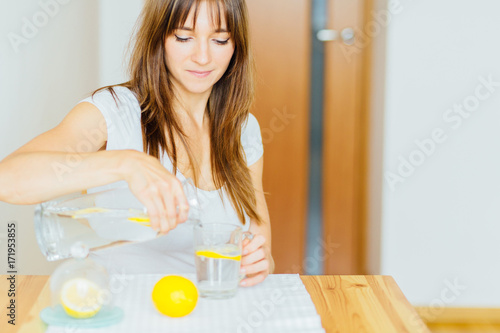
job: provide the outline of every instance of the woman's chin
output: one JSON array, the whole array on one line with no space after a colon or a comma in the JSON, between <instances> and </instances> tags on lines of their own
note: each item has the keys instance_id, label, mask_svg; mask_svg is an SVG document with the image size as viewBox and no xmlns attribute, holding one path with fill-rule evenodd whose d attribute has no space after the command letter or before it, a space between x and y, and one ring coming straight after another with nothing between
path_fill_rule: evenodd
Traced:
<instances>
[{"instance_id":1,"label":"woman's chin","mask_svg":"<svg viewBox=\"0 0 500 333\"><path fill-rule=\"evenodd\" d=\"M211 85L207 86L207 85L198 85L194 86L189 86L185 87L185 90L189 93L194 95L198 95L210 93L213 86Z\"/></svg>"}]
</instances>

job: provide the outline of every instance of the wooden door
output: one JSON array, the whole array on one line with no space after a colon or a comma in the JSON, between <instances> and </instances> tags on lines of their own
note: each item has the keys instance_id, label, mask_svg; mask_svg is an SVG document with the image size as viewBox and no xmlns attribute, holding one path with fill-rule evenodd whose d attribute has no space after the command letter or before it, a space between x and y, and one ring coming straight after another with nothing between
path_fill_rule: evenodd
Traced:
<instances>
[{"instance_id":1,"label":"wooden door","mask_svg":"<svg viewBox=\"0 0 500 333\"><path fill-rule=\"evenodd\" d=\"M266 197L271 219L272 229L273 254L276 262L276 273L298 273L303 271L301 265L304 255L307 203L308 151L309 121L310 14L310 2L303 0L248 0L247 4L249 8L252 39L257 68L257 82L256 103L252 112L257 118L260 124L264 145L264 190L268 193Z\"/></svg>"},{"instance_id":2,"label":"wooden door","mask_svg":"<svg viewBox=\"0 0 500 333\"><path fill-rule=\"evenodd\" d=\"M346 28L352 28L356 34L356 42L352 45L347 45L341 40L329 42L325 45L325 79L323 165L323 212L324 238L328 244L335 244L334 250L326 258L324 266L324 274L362 274L364 239L364 202L366 141L368 126L364 121L367 109L362 101L366 101L368 91L365 83L368 82L366 57L369 45L361 43L364 21L364 12L367 12L368 0L328 0L329 12L328 28L340 32Z\"/></svg>"},{"instance_id":3,"label":"wooden door","mask_svg":"<svg viewBox=\"0 0 500 333\"><path fill-rule=\"evenodd\" d=\"M276 273L304 273L308 196L310 91L311 75L311 0L246 0L249 8L252 39L257 68L257 100L252 112L260 123L264 144L264 190L270 194L266 196L270 214L272 227L273 253L276 264ZM356 273L359 262L359 224L356 205L359 201L357 160L359 156L359 132L360 64L356 59L348 65L334 42L326 48L327 57L326 70L324 136L324 233L325 244L339 243L339 247L324 261L325 273L342 272ZM333 29L356 23L362 10L362 1L330 0L330 24Z\"/></svg>"}]
</instances>

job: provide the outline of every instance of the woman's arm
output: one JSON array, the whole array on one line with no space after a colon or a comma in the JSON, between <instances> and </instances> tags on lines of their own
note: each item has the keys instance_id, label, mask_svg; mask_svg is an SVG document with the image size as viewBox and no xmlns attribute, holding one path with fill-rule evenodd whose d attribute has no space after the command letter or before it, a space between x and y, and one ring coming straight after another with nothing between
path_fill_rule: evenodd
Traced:
<instances>
[{"instance_id":1,"label":"woman's arm","mask_svg":"<svg viewBox=\"0 0 500 333\"><path fill-rule=\"evenodd\" d=\"M269 274L274 272L274 261L271 252L271 228L269 214L262 185L263 163L263 156L255 163L250 168L253 185L256 190L257 211L263 222L259 225L252 219L249 230L255 237L251 242L245 243L243 250L242 265L242 274L246 274L247 278L241 281L241 284L245 286L251 286L262 282Z\"/></svg>"},{"instance_id":2,"label":"woman's arm","mask_svg":"<svg viewBox=\"0 0 500 333\"><path fill-rule=\"evenodd\" d=\"M58 196L119 180L117 172L119 159L111 152L102 152L93 154L106 144L107 132L103 116L96 107L88 103L83 103L76 106L64 119L59 125L35 138L5 158L0 164L0 200L15 204L33 204L48 200ZM97 126L104 121L104 128ZM92 134L86 139L88 133Z\"/></svg>"},{"instance_id":3,"label":"woman's arm","mask_svg":"<svg viewBox=\"0 0 500 333\"><path fill-rule=\"evenodd\" d=\"M80 154L72 153L34 151L30 152L17 153L6 158L0 164L0 200L12 204L35 204L45 201L70 193L120 180L119 173L119 161L124 152L116 151L103 151L96 153L84 153Z\"/></svg>"},{"instance_id":4,"label":"woman's arm","mask_svg":"<svg viewBox=\"0 0 500 333\"><path fill-rule=\"evenodd\" d=\"M107 141L107 131L105 119L100 111L92 103L79 103L57 127L40 135L10 155L0 162L0 200L14 204L36 204L66 194L122 180L127 181L132 192L147 207L153 228L166 232L187 218L187 202L184 196L180 182L162 166L158 160L144 153L132 150L102 151ZM177 215L176 204L182 209Z\"/></svg>"}]
</instances>

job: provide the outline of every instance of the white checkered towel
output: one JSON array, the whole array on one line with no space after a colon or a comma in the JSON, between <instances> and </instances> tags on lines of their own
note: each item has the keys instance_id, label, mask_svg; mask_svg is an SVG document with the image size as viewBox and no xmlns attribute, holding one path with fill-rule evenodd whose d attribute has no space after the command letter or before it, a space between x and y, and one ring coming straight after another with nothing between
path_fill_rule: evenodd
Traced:
<instances>
[{"instance_id":1,"label":"white checkered towel","mask_svg":"<svg viewBox=\"0 0 500 333\"><path fill-rule=\"evenodd\" d=\"M298 275L286 274L282 275L271 275L262 283L253 287L239 288L236 297L225 300L214 300L199 298L197 306L191 314L182 318L171 318L161 315L155 308L151 299L151 294L154 284L164 276L160 275L128 275L113 278L112 292L114 292L114 303L124 309L124 318L122 322L116 325L100 329L76 329L77 333L104 333L143 332L154 333L158 332L181 333L247 333L255 332L264 333L290 332L313 333L324 333L320 318L310 297ZM49 326L47 333L66 333L65 328ZM195 283L195 275L182 275L191 280Z\"/></svg>"}]
</instances>

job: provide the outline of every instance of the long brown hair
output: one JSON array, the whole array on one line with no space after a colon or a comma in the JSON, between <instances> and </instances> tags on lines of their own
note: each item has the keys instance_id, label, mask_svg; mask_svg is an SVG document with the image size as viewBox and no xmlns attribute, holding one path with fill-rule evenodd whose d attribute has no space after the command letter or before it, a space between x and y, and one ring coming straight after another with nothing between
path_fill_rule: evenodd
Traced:
<instances>
[{"instance_id":1,"label":"long brown hair","mask_svg":"<svg viewBox=\"0 0 500 333\"><path fill-rule=\"evenodd\" d=\"M165 151L172 160L174 175L177 171L177 150L174 137L179 138L188 154L190 165L193 171L195 184L198 184L197 175L198 165L189 146L189 139L183 132L173 108L174 93L169 71L166 64L165 40L186 22L190 12L194 8L194 24L202 1L206 1L210 5L214 24L221 26L221 15L225 15L226 24L234 44L234 53L227 70L213 88L207 106L210 130L211 160L213 182L222 198L222 190L226 191L241 222L245 223L244 212L260 224L262 221L256 210L256 196L249 170L247 166L241 142L242 126L247 119L254 95L254 70L248 31L248 15L245 0L147 0L139 20L130 61L130 81L117 86L125 86L135 93L140 103L144 151L158 159ZM110 89L113 95L112 86L99 89Z\"/></svg>"}]
</instances>

